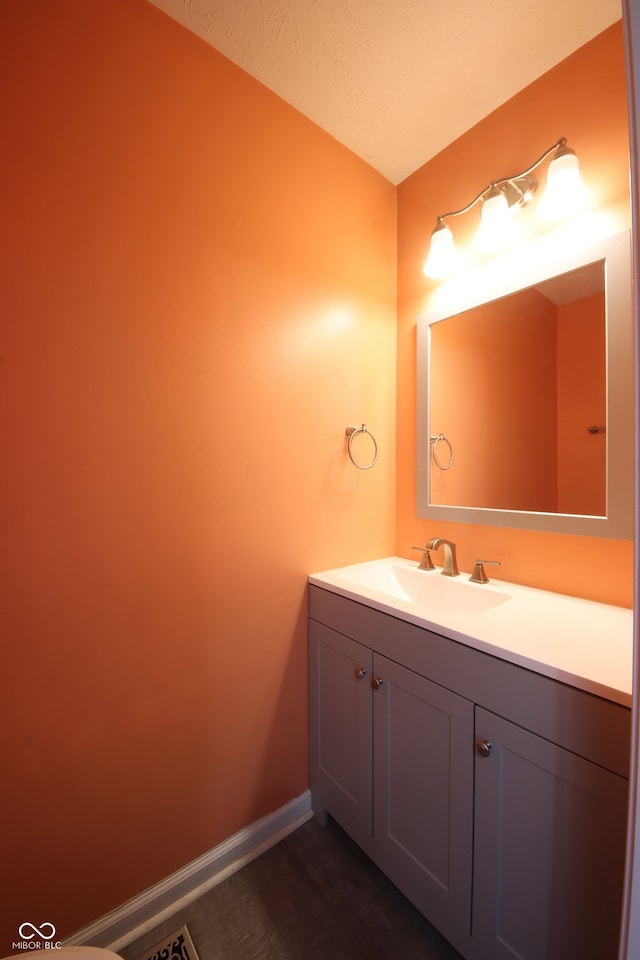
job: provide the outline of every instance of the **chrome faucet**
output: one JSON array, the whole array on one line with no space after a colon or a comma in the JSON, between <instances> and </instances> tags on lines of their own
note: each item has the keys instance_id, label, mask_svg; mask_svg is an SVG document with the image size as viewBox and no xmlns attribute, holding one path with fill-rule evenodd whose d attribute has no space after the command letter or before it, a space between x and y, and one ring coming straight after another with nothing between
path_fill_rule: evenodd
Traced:
<instances>
[{"instance_id":1,"label":"chrome faucet","mask_svg":"<svg viewBox=\"0 0 640 960\"><path fill-rule=\"evenodd\" d=\"M431 550L436 550L441 546L443 547L444 561L442 575L451 577L460 575L457 565L456 554L456 544L443 538L433 538L427 542L426 549Z\"/></svg>"}]
</instances>

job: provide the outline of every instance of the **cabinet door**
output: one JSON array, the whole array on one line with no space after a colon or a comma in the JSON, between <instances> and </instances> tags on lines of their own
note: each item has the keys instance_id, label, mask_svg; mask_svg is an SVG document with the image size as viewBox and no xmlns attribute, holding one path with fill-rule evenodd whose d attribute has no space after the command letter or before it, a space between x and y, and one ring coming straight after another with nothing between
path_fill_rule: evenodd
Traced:
<instances>
[{"instance_id":1,"label":"cabinet door","mask_svg":"<svg viewBox=\"0 0 640 960\"><path fill-rule=\"evenodd\" d=\"M367 850L372 836L372 776L371 651L362 645L312 620L309 627L310 657L310 752L312 803L315 814L320 817L327 811L359 843Z\"/></svg>"},{"instance_id":2,"label":"cabinet door","mask_svg":"<svg viewBox=\"0 0 640 960\"><path fill-rule=\"evenodd\" d=\"M380 866L417 907L450 939L454 931L469 933L471 905L473 786L473 706L469 701L383 657L374 654L374 677L382 679L382 685L374 691L374 817L375 857Z\"/></svg>"},{"instance_id":3,"label":"cabinet door","mask_svg":"<svg viewBox=\"0 0 640 960\"><path fill-rule=\"evenodd\" d=\"M478 957L501 960L612 960L617 956L624 863L628 781L484 710L476 708L476 740L491 743L489 756L476 755L475 842L472 940L479 942Z\"/></svg>"}]
</instances>

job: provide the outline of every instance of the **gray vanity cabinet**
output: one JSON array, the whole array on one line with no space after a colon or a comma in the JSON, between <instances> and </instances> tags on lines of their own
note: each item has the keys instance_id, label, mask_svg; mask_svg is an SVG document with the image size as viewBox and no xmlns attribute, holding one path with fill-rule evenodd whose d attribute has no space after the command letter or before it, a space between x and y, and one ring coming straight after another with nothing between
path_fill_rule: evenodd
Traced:
<instances>
[{"instance_id":1,"label":"gray vanity cabinet","mask_svg":"<svg viewBox=\"0 0 640 960\"><path fill-rule=\"evenodd\" d=\"M445 933L470 928L473 793L473 703L318 622L310 621L311 770L314 809L322 817L326 811L348 832L401 890Z\"/></svg>"},{"instance_id":2,"label":"gray vanity cabinet","mask_svg":"<svg viewBox=\"0 0 640 960\"><path fill-rule=\"evenodd\" d=\"M314 810L322 816L327 810L352 838L366 850L369 846L372 830L371 820L372 800L372 758L371 687L373 652L364 646L319 623L311 621L309 635L310 675L310 745L312 776L314 780Z\"/></svg>"},{"instance_id":3,"label":"gray vanity cabinet","mask_svg":"<svg viewBox=\"0 0 640 960\"><path fill-rule=\"evenodd\" d=\"M467 960L615 960L623 883L631 712L625 707L540 675L313 585L310 589L310 746L312 806L320 820L330 814Z\"/></svg>"},{"instance_id":4,"label":"gray vanity cabinet","mask_svg":"<svg viewBox=\"0 0 640 960\"><path fill-rule=\"evenodd\" d=\"M482 947L481 956L498 960L604 960L616 957L620 917L620 887L624 866L626 811L628 782L624 778L597 765L483 709L476 708L476 738L482 753L476 758L473 937Z\"/></svg>"},{"instance_id":5,"label":"gray vanity cabinet","mask_svg":"<svg viewBox=\"0 0 640 960\"><path fill-rule=\"evenodd\" d=\"M470 920L471 882L473 767L473 703L378 654L374 654L374 684L381 683L372 694L373 712L374 776L373 857L378 865L411 900L445 934L468 929Z\"/></svg>"}]
</instances>

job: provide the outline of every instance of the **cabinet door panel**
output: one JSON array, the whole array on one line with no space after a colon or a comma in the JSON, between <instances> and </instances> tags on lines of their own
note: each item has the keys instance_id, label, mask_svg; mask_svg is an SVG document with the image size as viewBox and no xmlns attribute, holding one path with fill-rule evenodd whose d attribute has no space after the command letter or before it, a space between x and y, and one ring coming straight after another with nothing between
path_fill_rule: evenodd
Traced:
<instances>
[{"instance_id":1,"label":"cabinet door panel","mask_svg":"<svg viewBox=\"0 0 640 960\"><path fill-rule=\"evenodd\" d=\"M476 708L476 738L489 740L493 746L489 757L476 756L476 782L473 937L481 946L480 956L500 960L600 960L617 956L625 846L626 810L628 781L484 710Z\"/></svg>"},{"instance_id":2,"label":"cabinet door panel","mask_svg":"<svg viewBox=\"0 0 640 960\"><path fill-rule=\"evenodd\" d=\"M312 802L317 815L327 810L355 840L366 846L372 832L371 816L372 796L372 760L371 675L371 652L364 646L312 620L309 627L310 653L310 735ZM358 679L358 672L364 668L367 674Z\"/></svg>"},{"instance_id":3,"label":"cabinet door panel","mask_svg":"<svg viewBox=\"0 0 640 960\"><path fill-rule=\"evenodd\" d=\"M468 931L470 926L473 767L473 705L468 701L385 658L374 655L374 674L383 678L383 685L373 693L374 715L374 766L376 771L374 801L374 831L377 859L389 876L406 894L444 933L451 927Z\"/></svg>"}]
</instances>

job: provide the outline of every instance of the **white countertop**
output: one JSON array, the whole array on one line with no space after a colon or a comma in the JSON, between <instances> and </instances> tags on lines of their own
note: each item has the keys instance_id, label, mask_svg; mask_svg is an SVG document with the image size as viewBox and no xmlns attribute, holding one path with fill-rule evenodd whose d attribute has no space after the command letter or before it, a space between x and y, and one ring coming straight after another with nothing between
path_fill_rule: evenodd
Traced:
<instances>
[{"instance_id":1,"label":"white countertop","mask_svg":"<svg viewBox=\"0 0 640 960\"><path fill-rule=\"evenodd\" d=\"M432 584L420 578L440 577L440 569L430 572L417 570L417 563L396 556L309 575L310 583L500 658L607 699L630 707L632 699L633 610L507 583L492 576L493 567L486 568L492 582L486 584L469 584L469 573L462 572L460 578L446 578L449 583ZM441 610L415 598L414 583L419 588L445 587L461 598L461 602ZM489 607L474 613L478 605Z\"/></svg>"}]
</instances>

